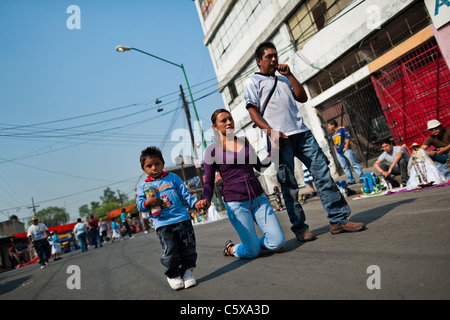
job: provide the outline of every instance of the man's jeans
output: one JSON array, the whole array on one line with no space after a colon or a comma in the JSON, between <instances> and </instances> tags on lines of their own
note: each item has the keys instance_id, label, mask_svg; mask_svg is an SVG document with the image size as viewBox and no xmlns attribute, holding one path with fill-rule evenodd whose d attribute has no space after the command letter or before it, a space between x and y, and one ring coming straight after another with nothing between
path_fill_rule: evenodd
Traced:
<instances>
[{"instance_id":1,"label":"man's jeans","mask_svg":"<svg viewBox=\"0 0 450 320\"><path fill-rule=\"evenodd\" d=\"M82 252L85 252L87 250L86 237L86 233L82 233L76 236L80 247Z\"/></svg>"},{"instance_id":2,"label":"man's jeans","mask_svg":"<svg viewBox=\"0 0 450 320\"><path fill-rule=\"evenodd\" d=\"M364 173L363 172L353 153L352 149L347 149L347 150L341 153L336 153L339 162L347 176L347 179L349 183L355 183L355 180L353 176L350 167L350 164L358 175L358 180L363 180Z\"/></svg>"},{"instance_id":3,"label":"man's jeans","mask_svg":"<svg viewBox=\"0 0 450 320\"><path fill-rule=\"evenodd\" d=\"M44 265L49 262L49 258L51 257L51 247L47 239L40 239L42 240L38 240L34 241L34 246L36 253L39 258L39 264Z\"/></svg>"},{"instance_id":4,"label":"man's jeans","mask_svg":"<svg viewBox=\"0 0 450 320\"><path fill-rule=\"evenodd\" d=\"M347 223L351 210L343 196L340 192L335 182L332 178L328 166L329 161L325 156L311 132L307 131L302 133L296 134L291 136L282 143L279 155L280 162L277 174L277 178L282 187L282 191L291 224L291 230L297 235L309 228L305 221L306 219L304 211L298 200L298 185L294 175L294 157L297 157L308 169L312 175L317 192L323 206L327 213L330 224L342 225Z\"/></svg>"}]
</instances>

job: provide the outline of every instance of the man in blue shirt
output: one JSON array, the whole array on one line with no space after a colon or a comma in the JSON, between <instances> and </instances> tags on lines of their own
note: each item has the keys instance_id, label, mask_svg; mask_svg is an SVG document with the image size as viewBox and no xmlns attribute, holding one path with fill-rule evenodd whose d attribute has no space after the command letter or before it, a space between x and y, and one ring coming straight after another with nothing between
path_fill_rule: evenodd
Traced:
<instances>
[{"instance_id":1,"label":"man in blue shirt","mask_svg":"<svg viewBox=\"0 0 450 320\"><path fill-rule=\"evenodd\" d=\"M353 176L350 167L351 165L355 171L358 175L359 182L362 182L363 178L363 172L359 164L356 159L352 150L350 146L350 140L351 136L346 128L342 126L338 127L336 120L331 120L327 122L327 127L331 134L333 142L338 160L347 176L348 181L348 185L355 184L355 180Z\"/></svg>"},{"instance_id":2,"label":"man in blue shirt","mask_svg":"<svg viewBox=\"0 0 450 320\"><path fill-rule=\"evenodd\" d=\"M128 219L126 215L126 211L125 208L122 208L122 211L120 216L122 223L126 229L126 233L129 235L130 239L133 238L135 237L133 236L132 236L130 227L128 223Z\"/></svg>"}]
</instances>

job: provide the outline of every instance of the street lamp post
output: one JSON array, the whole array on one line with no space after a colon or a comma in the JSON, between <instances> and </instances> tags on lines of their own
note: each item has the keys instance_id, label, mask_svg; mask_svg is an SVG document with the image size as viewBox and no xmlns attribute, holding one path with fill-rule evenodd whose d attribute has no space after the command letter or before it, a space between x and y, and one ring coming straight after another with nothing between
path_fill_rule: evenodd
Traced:
<instances>
[{"instance_id":1,"label":"street lamp post","mask_svg":"<svg viewBox=\"0 0 450 320\"><path fill-rule=\"evenodd\" d=\"M182 69L183 73L189 93L191 99L192 105L198 124L200 132L203 145L206 150L206 141L205 141L203 132L196 108L188 80L183 64L177 64L168 60L162 58L141 50L136 48L125 46L120 45L116 47L116 51L120 52L131 51L129 50L134 50L152 57L170 64L178 67Z\"/></svg>"}]
</instances>

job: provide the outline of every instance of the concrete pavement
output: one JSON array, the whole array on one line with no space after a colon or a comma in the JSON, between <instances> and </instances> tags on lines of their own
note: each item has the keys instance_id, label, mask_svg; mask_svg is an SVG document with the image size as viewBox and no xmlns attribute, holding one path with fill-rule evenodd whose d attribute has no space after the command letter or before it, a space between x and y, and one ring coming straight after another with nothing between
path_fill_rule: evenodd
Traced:
<instances>
[{"instance_id":1,"label":"concrete pavement","mask_svg":"<svg viewBox=\"0 0 450 320\"><path fill-rule=\"evenodd\" d=\"M115 243L106 243L103 248L91 249L85 253L78 251L63 255L63 260L50 263L48 268L41 270L38 264L0 273L0 300L18 299L33 300L75 299L180 300L244 300L367 299L450 299L450 230L450 186L431 189L355 200L351 197L347 199L352 209L351 221L367 223L368 229L360 233L331 235L325 213L317 197L309 200L304 206L310 230L318 236L317 240L303 244L296 240L289 228L290 224L285 211L277 213L286 236L286 246L281 253L263 253L259 258L252 260L242 260L232 257L223 257L222 252L225 241L229 239L239 243L237 235L227 219L212 223L195 226L198 256L197 267L194 272L198 285L190 289L175 291L170 288L163 273L163 267L160 263L161 247L154 231L149 234L138 233L134 238ZM80 275L80 289L69 289L73 286L76 274ZM72 272L73 265L79 272Z\"/></svg>"}]
</instances>

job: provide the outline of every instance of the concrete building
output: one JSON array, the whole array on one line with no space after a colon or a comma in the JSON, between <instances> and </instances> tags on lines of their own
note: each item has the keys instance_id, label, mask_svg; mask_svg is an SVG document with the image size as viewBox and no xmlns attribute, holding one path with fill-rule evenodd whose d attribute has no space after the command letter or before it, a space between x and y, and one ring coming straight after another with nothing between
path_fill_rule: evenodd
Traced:
<instances>
[{"instance_id":1,"label":"concrete building","mask_svg":"<svg viewBox=\"0 0 450 320\"><path fill-rule=\"evenodd\" d=\"M330 167L334 176L342 172L331 147L325 122L332 119L347 127L352 135L352 148L363 167L369 167L381 151L380 141L389 137L399 144L424 141L426 134L426 121L435 118L450 126L450 73L434 38L430 17L423 1L405 0L201 0L194 0L204 32L204 44L208 47L218 80L218 89L221 93L226 108L231 111L236 123L237 134L245 135L263 157L264 150L258 129L254 129L244 103L243 83L248 76L258 70L254 57L254 51L258 43L269 40L277 46L280 63L287 63L300 82L306 87L310 99L304 104L298 105L306 123L331 162ZM265 173L268 191L276 182L272 171ZM413 98L421 95L422 100Z\"/></svg>"}]
</instances>

